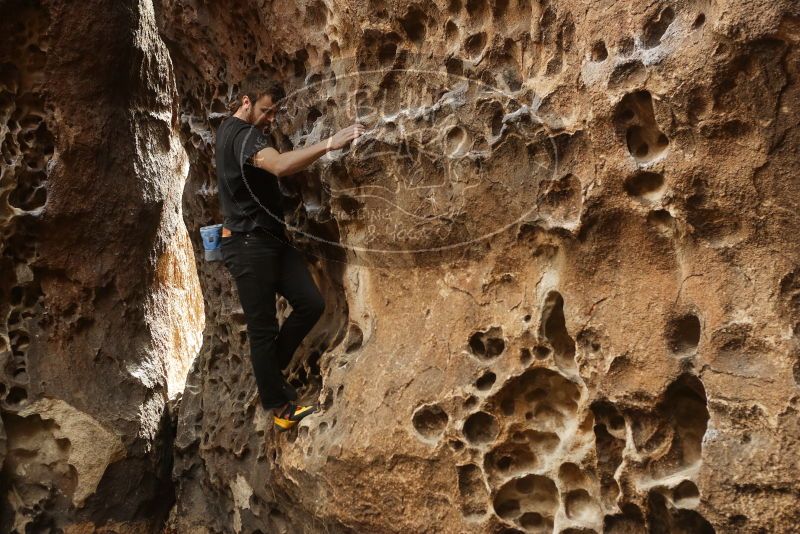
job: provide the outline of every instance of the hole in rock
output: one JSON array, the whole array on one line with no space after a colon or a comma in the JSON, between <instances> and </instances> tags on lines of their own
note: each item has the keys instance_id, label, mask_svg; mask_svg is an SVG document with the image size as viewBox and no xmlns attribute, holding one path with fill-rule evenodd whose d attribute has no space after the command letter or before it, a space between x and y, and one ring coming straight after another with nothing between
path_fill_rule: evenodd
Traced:
<instances>
[{"instance_id":1,"label":"hole in rock","mask_svg":"<svg viewBox=\"0 0 800 534\"><path fill-rule=\"evenodd\" d=\"M528 365L533 359L530 349L526 348L522 348L520 351L520 362L524 365Z\"/></svg>"},{"instance_id":2,"label":"hole in rock","mask_svg":"<svg viewBox=\"0 0 800 534\"><path fill-rule=\"evenodd\" d=\"M675 508L669 505L663 495L655 491L651 491L648 495L647 504L648 508L647 521L650 525L658 525L660 531L672 533L714 534L715 530L711 524L697 512L690 510Z\"/></svg>"},{"instance_id":3,"label":"hole in rock","mask_svg":"<svg viewBox=\"0 0 800 534\"><path fill-rule=\"evenodd\" d=\"M677 506L690 507L698 505L700 495L697 487L691 480L683 480L673 491L673 500Z\"/></svg>"},{"instance_id":4,"label":"hole in rock","mask_svg":"<svg viewBox=\"0 0 800 534\"><path fill-rule=\"evenodd\" d=\"M528 430L523 433L518 432L513 441L507 441L493 448L485 457L487 473L499 478L516 475L523 475L542 466L542 462L556 450L560 442L557 435L550 433L543 433L532 430Z\"/></svg>"},{"instance_id":5,"label":"hole in rock","mask_svg":"<svg viewBox=\"0 0 800 534\"><path fill-rule=\"evenodd\" d=\"M583 474L579 466L572 462L568 462L561 465L559 469L559 478L566 488L572 488L576 486L583 485L585 482L586 478Z\"/></svg>"},{"instance_id":6,"label":"hole in rock","mask_svg":"<svg viewBox=\"0 0 800 534\"><path fill-rule=\"evenodd\" d=\"M466 9L468 14L472 17L476 17L481 18L485 17L488 10L487 1L485 0L467 0Z\"/></svg>"},{"instance_id":7,"label":"hole in rock","mask_svg":"<svg viewBox=\"0 0 800 534\"><path fill-rule=\"evenodd\" d=\"M615 126L618 131L625 131L626 145L631 156L640 164L650 162L663 154L669 145L669 140L665 134L661 132L655 120L655 114L651 96L648 91L638 91L626 95L619 103L615 112Z\"/></svg>"},{"instance_id":8,"label":"hole in rock","mask_svg":"<svg viewBox=\"0 0 800 534\"><path fill-rule=\"evenodd\" d=\"M627 194L631 196L639 196L651 199L657 198L664 184L663 176L659 173L646 171L641 171L628 178L624 183L624 188Z\"/></svg>"},{"instance_id":9,"label":"hole in rock","mask_svg":"<svg viewBox=\"0 0 800 534\"><path fill-rule=\"evenodd\" d=\"M413 6L400 21L402 27L409 39L416 44L421 44L425 38L426 32L426 17L425 13Z\"/></svg>"},{"instance_id":10,"label":"hole in rock","mask_svg":"<svg viewBox=\"0 0 800 534\"><path fill-rule=\"evenodd\" d=\"M680 316L669 321L666 330L666 336L670 350L675 354L680 355L684 355L695 351L699 343L701 331L701 325L699 319L696 315L690 313Z\"/></svg>"},{"instance_id":11,"label":"hole in rock","mask_svg":"<svg viewBox=\"0 0 800 534\"><path fill-rule=\"evenodd\" d=\"M412 418L412 422L414 427L419 434L427 439L436 439L443 433L449 419L448 415L437 405L430 405L419 408L414 414Z\"/></svg>"},{"instance_id":12,"label":"hole in rock","mask_svg":"<svg viewBox=\"0 0 800 534\"><path fill-rule=\"evenodd\" d=\"M516 488L518 492L523 493L530 493L534 490L535 486L533 479L527 477L523 477L525 478L518 479L516 483Z\"/></svg>"},{"instance_id":13,"label":"hole in rock","mask_svg":"<svg viewBox=\"0 0 800 534\"><path fill-rule=\"evenodd\" d=\"M509 0L495 0L495 4L492 11L493 18L498 19L503 17L506 13L509 4Z\"/></svg>"},{"instance_id":14,"label":"hole in rock","mask_svg":"<svg viewBox=\"0 0 800 534\"><path fill-rule=\"evenodd\" d=\"M696 376L684 374L668 387L663 401L660 405L660 411L665 414L665 418L673 429L672 447L670 452L660 458L653 467L659 477L693 465L700 461L702 449L702 439L705 434L709 417L705 389L702 383Z\"/></svg>"},{"instance_id":15,"label":"hole in rock","mask_svg":"<svg viewBox=\"0 0 800 534\"><path fill-rule=\"evenodd\" d=\"M348 332L347 336L347 340L345 344L345 352L350 353L358 349L362 346L363 342L363 332L359 325L351 322Z\"/></svg>"},{"instance_id":16,"label":"hole in rock","mask_svg":"<svg viewBox=\"0 0 800 534\"><path fill-rule=\"evenodd\" d=\"M528 529L532 528L536 525L551 530L554 516L558 508L558 491L553 481L546 477L533 474L529 474L519 479L511 479L502 486L495 496L493 502L495 510L500 517L510 520L516 519L519 526Z\"/></svg>"},{"instance_id":17,"label":"hole in rock","mask_svg":"<svg viewBox=\"0 0 800 534\"><path fill-rule=\"evenodd\" d=\"M528 529L537 529L541 528L545 526L545 521L541 514L534 512L528 512L521 515L519 519L520 524L523 528Z\"/></svg>"},{"instance_id":18,"label":"hole in rock","mask_svg":"<svg viewBox=\"0 0 800 534\"><path fill-rule=\"evenodd\" d=\"M628 108L629 109L626 109L622 110L619 116L620 120L626 122L630 121L635 118L635 114L633 110Z\"/></svg>"},{"instance_id":19,"label":"hole in rock","mask_svg":"<svg viewBox=\"0 0 800 534\"><path fill-rule=\"evenodd\" d=\"M701 14L698 14L692 26L693 29L697 29L704 25L706 18L704 13L699 13Z\"/></svg>"},{"instance_id":20,"label":"hole in rock","mask_svg":"<svg viewBox=\"0 0 800 534\"><path fill-rule=\"evenodd\" d=\"M646 532L643 514L637 506L631 503L626 503L621 506L622 512L618 514L604 516L603 530L603 534L624 534L641 533Z\"/></svg>"},{"instance_id":21,"label":"hole in rock","mask_svg":"<svg viewBox=\"0 0 800 534\"><path fill-rule=\"evenodd\" d=\"M508 519L512 519L519 515L520 509L518 500L513 499L506 499L499 502L496 501L495 507L495 511L500 518Z\"/></svg>"},{"instance_id":22,"label":"hole in rock","mask_svg":"<svg viewBox=\"0 0 800 534\"><path fill-rule=\"evenodd\" d=\"M706 431L709 417L704 386L696 376L686 373L670 384L655 409L651 411L637 410L629 412L632 435L636 449L644 456L650 456L647 466L648 475L654 480L669 478L679 472L697 466L701 459L702 441Z\"/></svg>"},{"instance_id":23,"label":"hole in rock","mask_svg":"<svg viewBox=\"0 0 800 534\"><path fill-rule=\"evenodd\" d=\"M8 405L15 406L19 405L23 403L27 400L27 391L20 387L14 386L10 388L5 400Z\"/></svg>"},{"instance_id":24,"label":"hole in rock","mask_svg":"<svg viewBox=\"0 0 800 534\"><path fill-rule=\"evenodd\" d=\"M552 291L546 297L542 313L542 334L550 343L554 350L554 357L557 365L562 369L567 369L571 370L575 368L575 343L568 333L565 322L563 297L558 292Z\"/></svg>"},{"instance_id":25,"label":"hole in rock","mask_svg":"<svg viewBox=\"0 0 800 534\"><path fill-rule=\"evenodd\" d=\"M605 425L599 424L594 426L595 439L598 461L598 468L600 481L601 497L606 508L611 507L616 505L616 500L620 492L619 487L614 477L616 471L622 460L622 451L625 444L624 440L617 439L608 432Z\"/></svg>"},{"instance_id":26,"label":"hole in rock","mask_svg":"<svg viewBox=\"0 0 800 534\"><path fill-rule=\"evenodd\" d=\"M10 300L12 305L18 305L22 302L23 296L23 291L22 287L18 286L14 286L11 290Z\"/></svg>"},{"instance_id":27,"label":"hole in rock","mask_svg":"<svg viewBox=\"0 0 800 534\"><path fill-rule=\"evenodd\" d=\"M472 353L481 359L491 359L501 354L505 348L505 343L502 337L502 329L498 327L492 327L485 331L480 331L473 333L469 340L469 345Z\"/></svg>"},{"instance_id":28,"label":"hole in rock","mask_svg":"<svg viewBox=\"0 0 800 534\"><path fill-rule=\"evenodd\" d=\"M598 332L588 326L580 331L577 336L577 342L582 347L593 352L598 352L601 348L601 344L598 338L599 336Z\"/></svg>"},{"instance_id":29,"label":"hole in rock","mask_svg":"<svg viewBox=\"0 0 800 534\"><path fill-rule=\"evenodd\" d=\"M502 130L503 126L503 119L504 115L502 107L498 104L499 105L493 106L491 121L491 131L493 136L499 135Z\"/></svg>"},{"instance_id":30,"label":"hole in rock","mask_svg":"<svg viewBox=\"0 0 800 534\"><path fill-rule=\"evenodd\" d=\"M496 380L496 376L494 372L488 371L478 378L475 384L476 388L481 391L486 391L492 388Z\"/></svg>"},{"instance_id":31,"label":"hole in rock","mask_svg":"<svg viewBox=\"0 0 800 534\"><path fill-rule=\"evenodd\" d=\"M451 439L449 442L450 447L455 451L458 451L463 450L464 446L463 442L457 439Z\"/></svg>"},{"instance_id":32,"label":"hole in rock","mask_svg":"<svg viewBox=\"0 0 800 534\"><path fill-rule=\"evenodd\" d=\"M651 211L647 218L648 223L655 227L660 231L666 233L671 233L674 229L675 221L669 211L663 209Z\"/></svg>"},{"instance_id":33,"label":"hole in rock","mask_svg":"<svg viewBox=\"0 0 800 534\"><path fill-rule=\"evenodd\" d=\"M459 29L456 23L452 20L448 20L445 26L445 37L448 42L452 42L457 38L459 33Z\"/></svg>"},{"instance_id":34,"label":"hole in rock","mask_svg":"<svg viewBox=\"0 0 800 534\"><path fill-rule=\"evenodd\" d=\"M620 413L614 404L610 402L602 400L597 400L591 404L592 411L596 424L602 424L619 439L624 439L625 423L624 417Z\"/></svg>"},{"instance_id":35,"label":"hole in rock","mask_svg":"<svg viewBox=\"0 0 800 534\"><path fill-rule=\"evenodd\" d=\"M322 112L315 107L311 107L307 113L306 119L306 123L309 128L313 127L314 123L322 116Z\"/></svg>"},{"instance_id":36,"label":"hole in rock","mask_svg":"<svg viewBox=\"0 0 800 534\"><path fill-rule=\"evenodd\" d=\"M455 157L460 155L467 151L469 147L467 145L469 138L464 128L460 126L457 126L452 128L447 132L445 140L445 155L449 157Z\"/></svg>"},{"instance_id":37,"label":"hole in rock","mask_svg":"<svg viewBox=\"0 0 800 534\"><path fill-rule=\"evenodd\" d=\"M748 521L748 517L741 514L737 514L729 518L728 523L735 527L739 527L740 528L745 526Z\"/></svg>"},{"instance_id":38,"label":"hole in rock","mask_svg":"<svg viewBox=\"0 0 800 534\"><path fill-rule=\"evenodd\" d=\"M511 398L507 398L502 400L500 406L502 411L504 415L510 416L514 414L515 410L515 399Z\"/></svg>"},{"instance_id":39,"label":"hole in rock","mask_svg":"<svg viewBox=\"0 0 800 534\"><path fill-rule=\"evenodd\" d=\"M600 40L592 44L591 57L592 61L601 62L608 58L608 53L604 41Z\"/></svg>"},{"instance_id":40,"label":"hole in rock","mask_svg":"<svg viewBox=\"0 0 800 534\"><path fill-rule=\"evenodd\" d=\"M496 437L499 431L496 419L491 415L485 412L476 412L468 417L464 423L463 428L463 433L469 442L475 444L482 444L492 442Z\"/></svg>"},{"instance_id":41,"label":"hole in rock","mask_svg":"<svg viewBox=\"0 0 800 534\"><path fill-rule=\"evenodd\" d=\"M463 63L461 60L453 57L447 59L446 63L446 67L448 74L459 76L463 76Z\"/></svg>"},{"instance_id":42,"label":"hole in rock","mask_svg":"<svg viewBox=\"0 0 800 534\"><path fill-rule=\"evenodd\" d=\"M395 59L397 51L397 45L392 42L388 42L381 45L378 55L378 59L382 65L386 65L390 64Z\"/></svg>"},{"instance_id":43,"label":"hole in rock","mask_svg":"<svg viewBox=\"0 0 800 534\"><path fill-rule=\"evenodd\" d=\"M657 46L661 43L661 39L670 25L673 21L675 16L674 10L670 7L666 7L660 14L657 19L651 19L645 26L642 40L645 48L652 48Z\"/></svg>"},{"instance_id":44,"label":"hole in rock","mask_svg":"<svg viewBox=\"0 0 800 534\"><path fill-rule=\"evenodd\" d=\"M592 522L599 518L601 511L599 505L592 499L587 491L583 489L571 491L566 495L565 502L565 509L568 518L583 522Z\"/></svg>"},{"instance_id":45,"label":"hole in rock","mask_svg":"<svg viewBox=\"0 0 800 534\"><path fill-rule=\"evenodd\" d=\"M464 48L467 53L469 57L475 57L479 55L484 48L486 44L486 36L485 32L481 32L470 36L465 40L464 44Z\"/></svg>"}]
</instances>

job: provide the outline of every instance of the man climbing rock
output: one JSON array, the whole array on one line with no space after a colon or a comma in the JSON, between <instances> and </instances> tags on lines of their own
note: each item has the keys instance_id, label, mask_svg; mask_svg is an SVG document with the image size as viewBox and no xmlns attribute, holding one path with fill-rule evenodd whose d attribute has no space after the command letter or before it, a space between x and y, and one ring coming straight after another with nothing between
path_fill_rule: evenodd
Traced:
<instances>
[{"instance_id":1,"label":"man climbing rock","mask_svg":"<svg viewBox=\"0 0 800 534\"><path fill-rule=\"evenodd\" d=\"M261 404L267 410L273 410L274 427L280 431L288 430L304 417L314 412L317 406L297 404L297 394L282 375L296 349L323 313L325 302L310 274L304 258L300 251L290 245L284 224L278 178L303 170L328 151L341 149L364 133L364 126L356 123L311 146L282 153L272 147L270 137L261 130L274 120L277 105L285 95L280 85L256 76L248 76L241 85L234 107L235 112L221 123L216 134L216 165L220 206L224 217L221 247L224 262L235 281L246 321L252 364ZM275 302L276 292L284 295L293 310L279 330Z\"/></svg>"}]
</instances>

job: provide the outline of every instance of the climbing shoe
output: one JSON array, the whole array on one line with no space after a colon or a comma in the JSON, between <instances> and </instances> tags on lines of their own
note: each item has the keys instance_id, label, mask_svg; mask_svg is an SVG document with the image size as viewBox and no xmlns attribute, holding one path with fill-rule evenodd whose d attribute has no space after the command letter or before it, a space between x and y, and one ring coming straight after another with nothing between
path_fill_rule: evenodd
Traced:
<instances>
[{"instance_id":1,"label":"climbing shoe","mask_svg":"<svg viewBox=\"0 0 800 534\"><path fill-rule=\"evenodd\" d=\"M275 429L281 432L288 430L295 426L300 420L316 411L316 405L298 405L290 401L280 413L274 413L273 417Z\"/></svg>"}]
</instances>

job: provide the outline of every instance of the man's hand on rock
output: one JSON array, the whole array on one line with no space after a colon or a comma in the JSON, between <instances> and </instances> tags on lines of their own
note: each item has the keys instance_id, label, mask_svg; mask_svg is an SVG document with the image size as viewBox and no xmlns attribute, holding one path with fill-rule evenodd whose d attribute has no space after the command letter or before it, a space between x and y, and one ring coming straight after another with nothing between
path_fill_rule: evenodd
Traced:
<instances>
[{"instance_id":1,"label":"man's hand on rock","mask_svg":"<svg viewBox=\"0 0 800 534\"><path fill-rule=\"evenodd\" d=\"M353 140L357 138L364 133L365 127L359 123L354 123L354 124L344 128L335 133L334 135L328 138L327 146L328 150L335 150L343 148Z\"/></svg>"}]
</instances>

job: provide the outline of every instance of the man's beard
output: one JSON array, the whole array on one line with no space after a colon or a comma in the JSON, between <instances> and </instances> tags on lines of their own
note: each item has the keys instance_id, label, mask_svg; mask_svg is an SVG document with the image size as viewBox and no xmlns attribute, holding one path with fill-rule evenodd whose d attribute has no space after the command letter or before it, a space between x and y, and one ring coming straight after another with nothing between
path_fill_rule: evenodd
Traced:
<instances>
[{"instance_id":1,"label":"man's beard","mask_svg":"<svg viewBox=\"0 0 800 534\"><path fill-rule=\"evenodd\" d=\"M256 123L256 115L255 110L251 108L248 115L247 122L251 123L257 128L262 130L266 129L269 125L269 120L264 119L262 123Z\"/></svg>"},{"instance_id":2,"label":"man's beard","mask_svg":"<svg viewBox=\"0 0 800 534\"><path fill-rule=\"evenodd\" d=\"M247 121L248 122L252 124L255 125L256 116L254 108L251 107L249 111L248 110Z\"/></svg>"}]
</instances>

